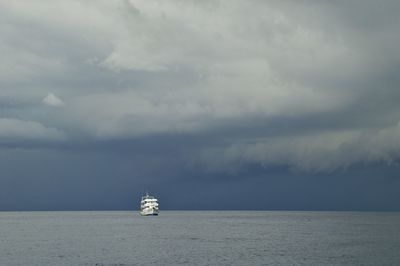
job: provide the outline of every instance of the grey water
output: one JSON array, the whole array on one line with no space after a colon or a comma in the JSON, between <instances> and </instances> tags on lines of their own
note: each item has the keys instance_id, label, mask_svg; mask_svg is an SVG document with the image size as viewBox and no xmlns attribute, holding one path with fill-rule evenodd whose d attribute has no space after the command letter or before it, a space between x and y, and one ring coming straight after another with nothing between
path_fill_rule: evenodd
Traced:
<instances>
[{"instance_id":1,"label":"grey water","mask_svg":"<svg viewBox=\"0 0 400 266\"><path fill-rule=\"evenodd\" d=\"M142 217L136 212L111 212L0 212L0 265L400 265L400 213L328 212L292 212L276 211L268 212L244 211L162 211L158 217Z\"/></svg>"}]
</instances>

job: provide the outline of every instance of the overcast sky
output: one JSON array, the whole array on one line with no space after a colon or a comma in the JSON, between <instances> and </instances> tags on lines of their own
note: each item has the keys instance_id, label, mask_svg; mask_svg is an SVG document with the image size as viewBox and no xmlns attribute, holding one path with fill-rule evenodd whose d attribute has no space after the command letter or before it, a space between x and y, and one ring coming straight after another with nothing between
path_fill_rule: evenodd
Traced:
<instances>
[{"instance_id":1,"label":"overcast sky","mask_svg":"<svg viewBox=\"0 0 400 266\"><path fill-rule=\"evenodd\" d=\"M138 209L140 195L146 190L159 197L161 209L374 210L400 210L400 33L400 1L298 1L222 0L188 1L134 0L118 1L37 0L33 1L0 1L0 210L71 210Z\"/></svg>"}]
</instances>

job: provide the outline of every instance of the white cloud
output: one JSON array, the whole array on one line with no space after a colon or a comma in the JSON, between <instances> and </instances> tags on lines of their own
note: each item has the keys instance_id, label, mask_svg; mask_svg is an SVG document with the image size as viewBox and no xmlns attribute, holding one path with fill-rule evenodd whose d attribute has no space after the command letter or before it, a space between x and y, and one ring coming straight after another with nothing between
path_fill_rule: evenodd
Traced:
<instances>
[{"instance_id":1,"label":"white cloud","mask_svg":"<svg viewBox=\"0 0 400 266\"><path fill-rule=\"evenodd\" d=\"M44 98L43 98L42 102L47 105L52 106L63 106L64 104L64 102L59 98L52 93L48 93L48 95Z\"/></svg>"},{"instance_id":2,"label":"white cloud","mask_svg":"<svg viewBox=\"0 0 400 266\"><path fill-rule=\"evenodd\" d=\"M212 115L211 110L206 106L202 106L199 102L193 101L187 101L185 97L165 94L164 99L160 99L154 95L148 95L135 92L126 92L122 93L113 93L93 94L73 100L68 106L68 115L71 117L79 117L80 119L76 121L79 127L84 129L92 135L98 138L114 138L131 136L136 137L148 134L163 133L171 133L194 132L203 129L207 127L207 117Z\"/></svg>"},{"instance_id":3,"label":"white cloud","mask_svg":"<svg viewBox=\"0 0 400 266\"><path fill-rule=\"evenodd\" d=\"M0 118L0 141L12 141L35 140L42 140L46 141L63 140L65 137L63 133L59 130L51 127L46 127L39 123L34 121L26 121L17 119L9 118Z\"/></svg>"}]
</instances>

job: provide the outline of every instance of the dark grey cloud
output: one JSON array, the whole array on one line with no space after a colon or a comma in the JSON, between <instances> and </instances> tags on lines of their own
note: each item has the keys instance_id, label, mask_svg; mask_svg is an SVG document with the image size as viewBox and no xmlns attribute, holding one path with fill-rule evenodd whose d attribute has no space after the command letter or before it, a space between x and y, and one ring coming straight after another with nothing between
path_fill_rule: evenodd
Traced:
<instances>
[{"instance_id":1,"label":"dark grey cloud","mask_svg":"<svg viewBox=\"0 0 400 266\"><path fill-rule=\"evenodd\" d=\"M112 180L138 187L170 183L184 190L195 186L211 189L224 180L232 186L232 195L248 180L265 185L276 175L287 181L275 181L281 184L301 184L293 179L298 174L305 183L314 182L304 176L328 176L340 185L351 171L362 172L362 166L381 169L383 174L396 172L400 149L399 77L397 71L400 64L399 7L398 1L349 1L344 3L313 1L112 1L59 1L5 2L0 4L0 51L3 56L0 68L0 149L3 154L15 154L8 158L3 156L4 164L12 163L2 173L3 185L10 185L12 175L22 183L27 182L29 168L44 168L59 164L58 180L72 191L71 183L83 178L82 193L92 191L99 199L104 191ZM20 157L28 164L26 172L13 172ZM49 171L31 173L43 176L42 183L47 184L51 175ZM46 155L38 166L29 164L30 159L37 161L37 153ZM76 161L76 157L93 164L87 167ZM142 173L129 179L128 171ZM277 168L286 170L283 175L273 171ZM125 165L122 172L118 172L119 163ZM376 184L378 179L370 179L368 184ZM170 197L171 206L179 203ZM322 183L313 190L324 189ZM121 175L114 177L112 168ZM125 188L116 184L115 191ZM249 184L247 194L254 188Z\"/></svg>"},{"instance_id":2,"label":"dark grey cloud","mask_svg":"<svg viewBox=\"0 0 400 266\"><path fill-rule=\"evenodd\" d=\"M138 199L147 188L159 196L163 210L170 209L228 209L313 210L398 210L399 194L398 166L389 168L378 165L354 167L346 171L327 174L289 174L285 168L278 167L266 169L255 165L242 168L240 172L229 174L225 173L211 174L199 169L183 170L167 156L122 156L118 153L107 152L85 153L31 150L2 152L0 164L3 173L0 182L0 210L76 210L133 209L138 208Z\"/></svg>"}]
</instances>

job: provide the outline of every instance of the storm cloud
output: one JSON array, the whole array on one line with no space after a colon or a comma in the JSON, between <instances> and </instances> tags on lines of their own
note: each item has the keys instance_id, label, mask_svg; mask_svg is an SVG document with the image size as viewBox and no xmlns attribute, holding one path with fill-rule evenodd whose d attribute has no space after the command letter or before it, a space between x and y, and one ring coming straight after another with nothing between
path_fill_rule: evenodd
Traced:
<instances>
[{"instance_id":1,"label":"storm cloud","mask_svg":"<svg viewBox=\"0 0 400 266\"><path fill-rule=\"evenodd\" d=\"M5 1L0 4L0 52L2 56L0 67L0 144L3 153L15 150L24 158L37 151L69 157L72 153L89 159L89 154L113 155L110 164L123 158L143 170L142 175L159 176L163 173L175 180L187 175L196 180L195 172L213 176L231 176L235 180L245 180L250 173L270 173L271 169L283 169L303 175L319 173L333 174L362 165L383 165L392 172L400 155L400 79L398 72L400 62L399 3L395 1L350 1L341 3L325 1L242 1L238 0L192 1L42 1Z\"/></svg>"}]
</instances>

